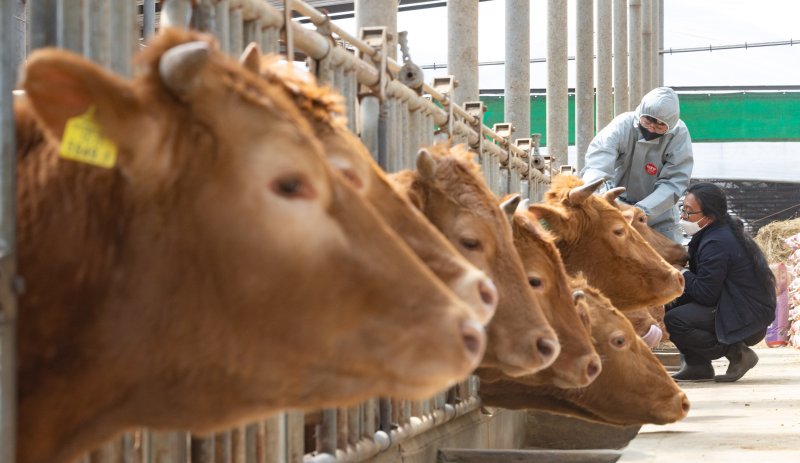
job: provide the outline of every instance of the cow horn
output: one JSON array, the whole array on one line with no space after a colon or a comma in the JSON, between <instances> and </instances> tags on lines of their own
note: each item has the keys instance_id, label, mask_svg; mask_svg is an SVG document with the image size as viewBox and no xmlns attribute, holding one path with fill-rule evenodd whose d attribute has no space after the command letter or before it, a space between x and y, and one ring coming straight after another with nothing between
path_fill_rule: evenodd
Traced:
<instances>
[{"instance_id":1,"label":"cow horn","mask_svg":"<svg viewBox=\"0 0 800 463\"><path fill-rule=\"evenodd\" d=\"M195 41L176 46L168 50L161 56L159 64L159 71L163 84L174 94L180 97L190 92L196 81L197 74L201 71L208 61L210 54L210 47L208 43L201 41Z\"/></svg>"},{"instance_id":2,"label":"cow horn","mask_svg":"<svg viewBox=\"0 0 800 463\"><path fill-rule=\"evenodd\" d=\"M254 73L258 74L260 69L260 59L261 55L259 45L255 42L250 42L242 53L239 59L240 64L246 69Z\"/></svg>"},{"instance_id":3,"label":"cow horn","mask_svg":"<svg viewBox=\"0 0 800 463\"><path fill-rule=\"evenodd\" d=\"M612 189L605 192L602 196L610 203L614 203L619 196L626 191L626 187L617 187Z\"/></svg>"},{"instance_id":4,"label":"cow horn","mask_svg":"<svg viewBox=\"0 0 800 463\"><path fill-rule=\"evenodd\" d=\"M517 207L521 200L521 196L519 194L515 194L505 201L500 204L501 210L505 213L509 220L512 220Z\"/></svg>"},{"instance_id":5,"label":"cow horn","mask_svg":"<svg viewBox=\"0 0 800 463\"><path fill-rule=\"evenodd\" d=\"M436 165L436 161L426 149L423 148L418 151L418 155L416 165L417 170L422 179L426 181L432 181L435 179Z\"/></svg>"},{"instance_id":6,"label":"cow horn","mask_svg":"<svg viewBox=\"0 0 800 463\"><path fill-rule=\"evenodd\" d=\"M585 293L581 290L574 290L572 294L573 299L573 303L577 303L580 300L585 298L586 297Z\"/></svg>"},{"instance_id":7,"label":"cow horn","mask_svg":"<svg viewBox=\"0 0 800 463\"><path fill-rule=\"evenodd\" d=\"M575 205L581 204L595 192L605 180L601 178L590 183L575 187L571 189L568 195L568 198L571 203Z\"/></svg>"},{"instance_id":8,"label":"cow horn","mask_svg":"<svg viewBox=\"0 0 800 463\"><path fill-rule=\"evenodd\" d=\"M516 209L517 212L524 212L528 211L530 203L530 199L528 198L524 198L526 199L521 200L518 205Z\"/></svg>"}]
</instances>

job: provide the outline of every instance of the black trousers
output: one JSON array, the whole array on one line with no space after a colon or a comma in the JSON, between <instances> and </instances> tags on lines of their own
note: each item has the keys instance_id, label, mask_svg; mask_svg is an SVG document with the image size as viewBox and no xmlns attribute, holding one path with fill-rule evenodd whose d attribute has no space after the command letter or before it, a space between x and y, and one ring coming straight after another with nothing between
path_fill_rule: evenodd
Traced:
<instances>
[{"instance_id":1,"label":"black trousers","mask_svg":"<svg viewBox=\"0 0 800 463\"><path fill-rule=\"evenodd\" d=\"M684 356L685 362L690 365L706 364L711 361L725 356L730 345L720 343L716 337L715 326L715 320L716 308L699 304L695 302L685 304L667 309L664 320L670 339ZM763 331L742 341L749 346L756 345L764 336L767 330Z\"/></svg>"}]
</instances>

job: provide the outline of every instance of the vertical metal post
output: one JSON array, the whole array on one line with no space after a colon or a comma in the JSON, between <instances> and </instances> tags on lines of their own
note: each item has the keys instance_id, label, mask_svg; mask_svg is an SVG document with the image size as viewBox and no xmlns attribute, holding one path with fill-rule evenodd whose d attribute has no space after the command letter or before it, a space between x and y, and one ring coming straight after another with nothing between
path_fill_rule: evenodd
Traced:
<instances>
[{"instance_id":1,"label":"vertical metal post","mask_svg":"<svg viewBox=\"0 0 800 463\"><path fill-rule=\"evenodd\" d=\"M279 40L280 32L278 28L272 27L267 27L262 32L263 42L262 51L265 53L278 53L280 49L279 44Z\"/></svg>"},{"instance_id":2,"label":"vertical metal post","mask_svg":"<svg viewBox=\"0 0 800 463\"><path fill-rule=\"evenodd\" d=\"M16 150L12 92L16 82L19 49L9 46L1 46L0 51L0 461L14 462L15 458L16 426L16 325L17 315L16 296L13 290L16 269L15 254L16 237L15 232L15 200L16 196L15 175ZM0 43L13 45L17 26L16 12L19 6L15 0L0 0Z\"/></svg>"},{"instance_id":3,"label":"vertical metal post","mask_svg":"<svg viewBox=\"0 0 800 463\"><path fill-rule=\"evenodd\" d=\"M57 45L57 5L56 0L36 0L31 3L30 10L30 47L33 49ZM8 15L9 18L14 16Z\"/></svg>"},{"instance_id":4,"label":"vertical metal post","mask_svg":"<svg viewBox=\"0 0 800 463\"><path fill-rule=\"evenodd\" d=\"M652 0L642 0L641 17L642 26L641 33L641 40L642 54L641 61L642 83L642 95L648 93L652 88L652 43L653 39L652 16Z\"/></svg>"},{"instance_id":5,"label":"vertical metal post","mask_svg":"<svg viewBox=\"0 0 800 463\"><path fill-rule=\"evenodd\" d=\"M155 0L144 0L143 5L143 36L145 41L149 40L155 33Z\"/></svg>"},{"instance_id":6,"label":"vertical metal post","mask_svg":"<svg viewBox=\"0 0 800 463\"><path fill-rule=\"evenodd\" d=\"M448 44L448 74L456 76L460 84L455 89L451 97L456 104L460 104L466 101L475 101L479 100L478 43L478 14L479 2L474 0L451 0L447 2Z\"/></svg>"},{"instance_id":7,"label":"vertical metal post","mask_svg":"<svg viewBox=\"0 0 800 463\"><path fill-rule=\"evenodd\" d=\"M658 31L656 36L657 38L657 42L655 47L657 58L657 70L656 74L657 78L657 86L664 86L664 55L660 52L664 47L664 10L665 4L664 0L658 0L657 19L653 22L657 25Z\"/></svg>"},{"instance_id":8,"label":"vertical metal post","mask_svg":"<svg viewBox=\"0 0 800 463\"><path fill-rule=\"evenodd\" d=\"M370 27L381 26L386 27L388 44L387 49L388 57L393 59L396 58L397 41L397 0L354 0L354 6L356 25L356 31L364 27Z\"/></svg>"},{"instance_id":9,"label":"vertical metal post","mask_svg":"<svg viewBox=\"0 0 800 463\"><path fill-rule=\"evenodd\" d=\"M577 157L578 170L583 169L585 155L594 133L594 91L593 66L594 62L593 37L593 0L577 0L577 12L576 31L577 39L576 74L577 78L575 103L576 109L575 131L576 135L575 142Z\"/></svg>"},{"instance_id":10,"label":"vertical metal post","mask_svg":"<svg viewBox=\"0 0 800 463\"><path fill-rule=\"evenodd\" d=\"M229 18L230 23L229 28L230 37L229 38L229 48L228 53L237 58L242 52L244 48L243 41L243 12L241 6L230 11Z\"/></svg>"},{"instance_id":11,"label":"vertical metal post","mask_svg":"<svg viewBox=\"0 0 800 463\"><path fill-rule=\"evenodd\" d=\"M548 45L547 56L546 130L548 153L561 164L567 164L568 131L569 127L568 120L568 55L567 50L568 34L567 11L567 0L548 0L548 11L547 38Z\"/></svg>"},{"instance_id":12,"label":"vertical metal post","mask_svg":"<svg viewBox=\"0 0 800 463\"><path fill-rule=\"evenodd\" d=\"M530 6L530 2L526 0L506 0L505 9L505 93L504 120L514 125L517 129L517 134L522 137L528 137L530 132Z\"/></svg>"},{"instance_id":13,"label":"vertical metal post","mask_svg":"<svg viewBox=\"0 0 800 463\"><path fill-rule=\"evenodd\" d=\"M199 0L194 8L192 22L192 27L197 30L214 34L216 22L216 10L213 0Z\"/></svg>"},{"instance_id":14,"label":"vertical metal post","mask_svg":"<svg viewBox=\"0 0 800 463\"><path fill-rule=\"evenodd\" d=\"M287 449L288 461L291 463L302 463L304 454L304 412L287 412Z\"/></svg>"},{"instance_id":15,"label":"vertical metal post","mask_svg":"<svg viewBox=\"0 0 800 463\"><path fill-rule=\"evenodd\" d=\"M247 425L245 432L245 463L262 463L260 448L261 430L260 424L255 423L253 424Z\"/></svg>"},{"instance_id":16,"label":"vertical metal post","mask_svg":"<svg viewBox=\"0 0 800 463\"><path fill-rule=\"evenodd\" d=\"M628 31L627 20L627 9L626 0L613 0L613 17L614 23L613 27L614 91L614 114L618 115L624 112L628 111L629 105L628 82L628 59L627 36Z\"/></svg>"},{"instance_id":17,"label":"vertical metal post","mask_svg":"<svg viewBox=\"0 0 800 463\"><path fill-rule=\"evenodd\" d=\"M316 449L318 453L326 453L331 455L335 455L337 444L337 409L324 409L322 412L322 418L320 423L317 427Z\"/></svg>"},{"instance_id":18,"label":"vertical metal post","mask_svg":"<svg viewBox=\"0 0 800 463\"><path fill-rule=\"evenodd\" d=\"M600 130L608 124L613 117L612 58L612 7L611 0L597 0L596 18L597 40L597 56L596 103L597 107L596 114L596 131Z\"/></svg>"},{"instance_id":19,"label":"vertical metal post","mask_svg":"<svg viewBox=\"0 0 800 463\"><path fill-rule=\"evenodd\" d=\"M238 426L231 431L231 463L245 463L246 453L246 432L244 427Z\"/></svg>"},{"instance_id":20,"label":"vertical metal post","mask_svg":"<svg viewBox=\"0 0 800 463\"><path fill-rule=\"evenodd\" d=\"M85 0L86 7L83 12L83 45L84 55L88 58L105 67L109 66L111 57L109 48L110 40L110 33L109 29L110 19L110 3L106 0Z\"/></svg>"},{"instance_id":21,"label":"vertical metal post","mask_svg":"<svg viewBox=\"0 0 800 463\"><path fill-rule=\"evenodd\" d=\"M213 439L214 455L214 463L231 463L231 430L221 432L215 435Z\"/></svg>"},{"instance_id":22,"label":"vertical metal post","mask_svg":"<svg viewBox=\"0 0 800 463\"><path fill-rule=\"evenodd\" d=\"M264 447L264 463L285 463L287 460L287 417L285 413L281 413L270 418L265 422L265 433L266 441Z\"/></svg>"},{"instance_id":23,"label":"vertical metal post","mask_svg":"<svg viewBox=\"0 0 800 463\"><path fill-rule=\"evenodd\" d=\"M629 56L629 106L627 110L632 110L638 105L642 95L642 49L641 26L641 0L629 0L628 11L628 22L629 32L628 36Z\"/></svg>"},{"instance_id":24,"label":"vertical metal post","mask_svg":"<svg viewBox=\"0 0 800 463\"><path fill-rule=\"evenodd\" d=\"M12 48L11 61L8 61L16 68L22 65L25 61L27 55L28 41L29 36L27 20L27 10L29 7L29 2L22 0L12 0L8 10L4 10L2 16L0 16L0 21L4 21L3 27L7 28L6 37L11 38L10 42L2 42L4 43L13 44L13 47L5 47Z\"/></svg>"},{"instance_id":25,"label":"vertical metal post","mask_svg":"<svg viewBox=\"0 0 800 463\"><path fill-rule=\"evenodd\" d=\"M191 437L190 446L190 455L191 463L214 463L215 449L215 439L212 437L203 438L195 437Z\"/></svg>"},{"instance_id":26,"label":"vertical metal post","mask_svg":"<svg viewBox=\"0 0 800 463\"><path fill-rule=\"evenodd\" d=\"M230 25L229 12L229 0L221 0L216 4L215 23L215 27L214 34L218 40L221 51L228 54L230 51L230 34L229 29Z\"/></svg>"},{"instance_id":27,"label":"vertical metal post","mask_svg":"<svg viewBox=\"0 0 800 463\"><path fill-rule=\"evenodd\" d=\"M82 0L59 0L57 6L57 43L59 47L67 49L80 54L83 52L83 35L82 31L83 27L82 22L83 15L82 10L84 6Z\"/></svg>"},{"instance_id":28,"label":"vertical metal post","mask_svg":"<svg viewBox=\"0 0 800 463\"><path fill-rule=\"evenodd\" d=\"M122 2L109 2L110 14L110 30L113 31L113 41L109 37L110 59L110 65L112 70L119 74L127 76L131 76L132 66L131 59L135 48L134 44L138 42L138 32L134 35L134 27L136 23L136 16L135 12L136 4L130 1Z\"/></svg>"},{"instance_id":29,"label":"vertical metal post","mask_svg":"<svg viewBox=\"0 0 800 463\"><path fill-rule=\"evenodd\" d=\"M261 49L262 37L262 31L261 24L259 20L252 20L250 21L245 21L243 29L244 37L243 44L245 47L251 43L257 43Z\"/></svg>"},{"instance_id":30,"label":"vertical metal post","mask_svg":"<svg viewBox=\"0 0 800 463\"><path fill-rule=\"evenodd\" d=\"M149 443L148 462L153 463L186 463L190 457L188 444L189 436L183 432L151 432L148 439Z\"/></svg>"},{"instance_id":31,"label":"vertical metal post","mask_svg":"<svg viewBox=\"0 0 800 463\"><path fill-rule=\"evenodd\" d=\"M192 0L170 0L162 3L161 4L160 27L168 26L186 28L190 26L193 9ZM92 2L97 0L88 0Z\"/></svg>"}]
</instances>

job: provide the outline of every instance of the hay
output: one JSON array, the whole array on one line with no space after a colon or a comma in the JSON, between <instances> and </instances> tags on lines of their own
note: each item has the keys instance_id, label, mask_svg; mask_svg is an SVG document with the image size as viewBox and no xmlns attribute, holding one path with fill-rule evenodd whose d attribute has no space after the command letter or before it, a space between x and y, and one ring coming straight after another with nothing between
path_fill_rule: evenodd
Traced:
<instances>
[{"instance_id":1,"label":"hay","mask_svg":"<svg viewBox=\"0 0 800 463\"><path fill-rule=\"evenodd\" d=\"M786 262L786 260L793 251L784 243L785 239L800 233L800 218L788 220L772 222L760 228L755 240L764 253L769 263L773 263Z\"/></svg>"}]
</instances>

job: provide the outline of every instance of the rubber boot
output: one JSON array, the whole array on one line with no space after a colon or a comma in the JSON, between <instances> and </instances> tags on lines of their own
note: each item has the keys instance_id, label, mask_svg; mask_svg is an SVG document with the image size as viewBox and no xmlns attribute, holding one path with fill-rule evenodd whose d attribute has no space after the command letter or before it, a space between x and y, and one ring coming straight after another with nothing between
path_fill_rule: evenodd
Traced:
<instances>
[{"instance_id":1,"label":"rubber boot","mask_svg":"<svg viewBox=\"0 0 800 463\"><path fill-rule=\"evenodd\" d=\"M718 375L714 378L716 382L735 382L745 375L744 374L755 366L759 360L757 354L752 350L743 342L740 342L730 346L725 356L730 362L725 375Z\"/></svg>"}]
</instances>

